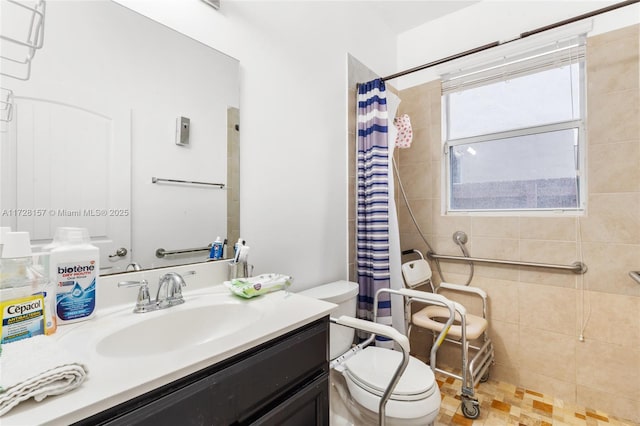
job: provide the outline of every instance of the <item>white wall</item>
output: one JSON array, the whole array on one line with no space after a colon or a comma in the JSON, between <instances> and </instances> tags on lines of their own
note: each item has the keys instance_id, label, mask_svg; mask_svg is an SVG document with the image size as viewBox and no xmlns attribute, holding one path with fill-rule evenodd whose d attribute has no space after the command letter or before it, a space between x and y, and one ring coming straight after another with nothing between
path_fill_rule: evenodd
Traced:
<instances>
[{"instance_id":1,"label":"white wall","mask_svg":"<svg viewBox=\"0 0 640 426\"><path fill-rule=\"evenodd\" d=\"M382 75L395 71L395 38L376 17L369 17L365 2L275 2L223 1L221 11L216 11L198 0L149 1L117 0L122 4L241 60L241 235L252 248L250 259L256 266L255 272L278 272L293 275L298 290L332 280L347 278L347 52L352 54ZM364 33L357 28L373 28Z\"/></svg>"},{"instance_id":2,"label":"white wall","mask_svg":"<svg viewBox=\"0 0 640 426\"><path fill-rule=\"evenodd\" d=\"M397 63L400 70L412 68L497 41L502 42L516 38L522 33L577 16L617 3L617 1L570 0L558 1L539 1L515 0L503 1L485 0L471 6L400 34L398 38L398 52ZM593 18L593 29L588 35L594 35L640 22L640 6L635 4ZM437 68L431 68L394 80L394 84L402 90L438 78Z\"/></svg>"}]
</instances>

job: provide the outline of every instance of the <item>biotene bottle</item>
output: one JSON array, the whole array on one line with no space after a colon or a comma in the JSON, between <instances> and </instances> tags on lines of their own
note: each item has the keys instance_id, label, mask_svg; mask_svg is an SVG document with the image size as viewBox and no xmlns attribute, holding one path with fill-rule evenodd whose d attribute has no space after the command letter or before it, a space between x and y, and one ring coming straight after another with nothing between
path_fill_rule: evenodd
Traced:
<instances>
[{"instance_id":1,"label":"biotene bottle","mask_svg":"<svg viewBox=\"0 0 640 426\"><path fill-rule=\"evenodd\" d=\"M91 245L87 228L62 227L57 229L53 242L49 249L50 279L54 282L56 289L56 298L55 307L58 325L86 320L91 318L95 315L96 301L96 284L99 271L99 249Z\"/></svg>"}]
</instances>

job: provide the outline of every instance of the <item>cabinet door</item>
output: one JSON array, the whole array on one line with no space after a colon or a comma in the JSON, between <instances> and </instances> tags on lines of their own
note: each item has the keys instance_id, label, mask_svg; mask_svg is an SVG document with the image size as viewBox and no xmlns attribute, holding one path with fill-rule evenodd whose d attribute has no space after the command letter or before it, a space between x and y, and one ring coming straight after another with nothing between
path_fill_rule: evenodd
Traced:
<instances>
[{"instance_id":1,"label":"cabinet door","mask_svg":"<svg viewBox=\"0 0 640 426\"><path fill-rule=\"evenodd\" d=\"M329 402L329 379L327 374L310 384L254 422L250 423L253 425L268 426L308 426L312 425L321 426L329 426L328 408Z\"/></svg>"}]
</instances>

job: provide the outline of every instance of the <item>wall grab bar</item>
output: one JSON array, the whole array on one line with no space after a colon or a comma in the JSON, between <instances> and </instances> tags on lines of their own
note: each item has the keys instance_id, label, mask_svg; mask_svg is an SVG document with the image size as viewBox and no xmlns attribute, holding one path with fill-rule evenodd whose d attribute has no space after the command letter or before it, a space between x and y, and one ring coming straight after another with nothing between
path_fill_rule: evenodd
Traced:
<instances>
[{"instance_id":1,"label":"wall grab bar","mask_svg":"<svg viewBox=\"0 0 640 426\"><path fill-rule=\"evenodd\" d=\"M629 271L629 276L639 284L640 284L640 271L631 271L630 273Z\"/></svg>"},{"instance_id":2,"label":"wall grab bar","mask_svg":"<svg viewBox=\"0 0 640 426\"><path fill-rule=\"evenodd\" d=\"M219 187L219 189L224 189L226 185L223 183L215 183L195 181L191 181L174 179L166 179L162 178L152 177L152 183L167 182L171 183L190 184L202 185L215 186Z\"/></svg>"},{"instance_id":3,"label":"wall grab bar","mask_svg":"<svg viewBox=\"0 0 640 426\"><path fill-rule=\"evenodd\" d=\"M204 251L209 251L213 245L209 244L208 246L204 247L193 248L176 250L166 250L163 248L158 248L155 253L157 258L164 258L165 256L169 256L183 254L199 252Z\"/></svg>"},{"instance_id":4,"label":"wall grab bar","mask_svg":"<svg viewBox=\"0 0 640 426\"><path fill-rule=\"evenodd\" d=\"M427 252L427 257L432 260L436 259L460 261L486 263L506 265L510 265L532 267L571 271L577 274L583 274L587 272L587 266L582 262L577 261L570 265L563 265L518 261L481 258L461 256L442 255L431 252Z\"/></svg>"}]
</instances>

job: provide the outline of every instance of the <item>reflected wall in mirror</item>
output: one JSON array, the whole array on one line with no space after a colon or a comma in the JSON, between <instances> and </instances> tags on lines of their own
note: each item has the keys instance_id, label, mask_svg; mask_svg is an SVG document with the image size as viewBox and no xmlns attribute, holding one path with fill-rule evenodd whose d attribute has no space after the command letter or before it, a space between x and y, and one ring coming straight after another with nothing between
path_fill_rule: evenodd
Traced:
<instances>
[{"instance_id":1,"label":"reflected wall in mirror","mask_svg":"<svg viewBox=\"0 0 640 426\"><path fill-rule=\"evenodd\" d=\"M205 247L219 236L234 242L239 236L238 155L239 131L239 65L237 60L111 1L51 1L46 4L44 43L33 58L30 77L26 80L0 75L0 87L13 91L11 120L2 122L0 149L0 224L16 231L29 231L34 245L44 245L50 242L57 226L88 227L93 244L101 249L101 274L123 272L133 261L145 269L207 260L208 250L157 258L156 250L162 248L168 251ZM23 10L4 0L0 0L2 35L25 37ZM177 145L180 116L189 119L189 144ZM196 183L152 182L153 178L224 184L224 188ZM7 74L16 63L2 59L0 72ZM11 42L2 39L3 57Z\"/></svg>"}]
</instances>

